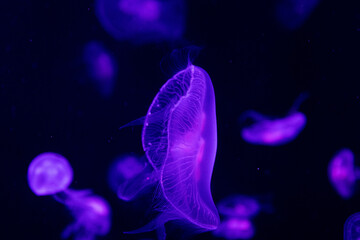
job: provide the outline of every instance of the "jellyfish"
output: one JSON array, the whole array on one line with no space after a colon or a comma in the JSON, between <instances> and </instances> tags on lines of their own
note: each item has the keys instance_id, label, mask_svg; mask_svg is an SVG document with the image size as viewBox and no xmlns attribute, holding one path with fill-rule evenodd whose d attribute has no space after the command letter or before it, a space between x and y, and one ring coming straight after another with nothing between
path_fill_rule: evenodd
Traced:
<instances>
[{"instance_id":1,"label":"jellyfish","mask_svg":"<svg viewBox=\"0 0 360 240\"><path fill-rule=\"evenodd\" d=\"M277 19L282 26L287 29L291 30L295 30L302 26L305 21L306 21L318 4L320 0L281 0L276 7L276 15Z\"/></svg>"},{"instance_id":2,"label":"jellyfish","mask_svg":"<svg viewBox=\"0 0 360 240\"><path fill-rule=\"evenodd\" d=\"M88 73L97 88L103 96L107 97L111 95L113 91L116 76L117 72L116 64L114 59L101 43L95 41L91 41L85 45L83 53L84 62L86 63Z\"/></svg>"},{"instance_id":3,"label":"jellyfish","mask_svg":"<svg viewBox=\"0 0 360 240\"><path fill-rule=\"evenodd\" d=\"M247 219L230 218L221 222L218 228L214 231L213 230L213 235L217 237L221 237L227 239L252 239L255 233L255 229L251 220Z\"/></svg>"},{"instance_id":4,"label":"jellyfish","mask_svg":"<svg viewBox=\"0 0 360 240\"><path fill-rule=\"evenodd\" d=\"M143 43L167 40L175 40L181 38L184 31L185 21L185 2L182 0L170 0L166 1L158 0L97 0L95 5L96 9L96 14L100 22L106 31L116 39L121 40L127 40L136 43Z\"/></svg>"},{"instance_id":5,"label":"jellyfish","mask_svg":"<svg viewBox=\"0 0 360 240\"><path fill-rule=\"evenodd\" d=\"M344 240L356 240L360 239L360 213L358 212L359 213L352 214L346 221L344 225Z\"/></svg>"},{"instance_id":6,"label":"jellyfish","mask_svg":"<svg viewBox=\"0 0 360 240\"><path fill-rule=\"evenodd\" d=\"M354 191L355 181L359 178L360 172L359 168L354 166L354 156L353 152L349 149L346 148L339 151L333 158L330 162L328 168L328 173L329 179L331 183L335 189L342 198L347 199L353 195Z\"/></svg>"},{"instance_id":7,"label":"jellyfish","mask_svg":"<svg viewBox=\"0 0 360 240\"><path fill-rule=\"evenodd\" d=\"M225 198L218 203L218 209L219 213L227 217L248 218L254 217L255 216L259 213L260 209L260 205L258 201L254 198L248 196L242 195L234 195Z\"/></svg>"},{"instance_id":8,"label":"jellyfish","mask_svg":"<svg viewBox=\"0 0 360 240\"><path fill-rule=\"evenodd\" d=\"M139 193L149 186L153 185L157 181L157 177L151 166L144 158L140 158L134 155L124 155L117 158L111 166L109 170L108 178L109 184L112 190L117 194L119 198L125 201L129 201L132 200L139 195Z\"/></svg>"},{"instance_id":9,"label":"jellyfish","mask_svg":"<svg viewBox=\"0 0 360 240\"><path fill-rule=\"evenodd\" d=\"M211 195L210 185L217 147L217 133L214 90L209 75L201 68L189 63L185 69L179 71L164 84L152 102L144 120L142 135L142 144L147 158L158 177L158 185L155 197L154 209L158 212L157 217L141 228L127 233L138 233L151 231L157 229L158 239L165 239L166 235L164 225L167 221L177 220L198 231L207 231L216 229L219 223L219 216Z\"/></svg>"},{"instance_id":10,"label":"jellyfish","mask_svg":"<svg viewBox=\"0 0 360 240\"><path fill-rule=\"evenodd\" d=\"M111 210L109 205L106 200L99 196L95 195L89 190L72 190L69 187L73 179L73 171L69 163L66 158L59 154L48 152L39 155L33 159L28 168L28 182L31 190L38 196L52 195L54 199L63 204L69 209L74 218L74 222L69 225L64 231L61 238L67 238L72 237L77 240L93 240L97 235L104 236L109 232L111 224Z\"/></svg>"},{"instance_id":11,"label":"jellyfish","mask_svg":"<svg viewBox=\"0 0 360 240\"><path fill-rule=\"evenodd\" d=\"M290 110L288 115L282 118L273 119L257 112L252 110L245 112L240 119L242 121L247 118L251 119L256 122L249 126L242 129L241 134L242 138L249 143L253 144L260 145L276 146L285 144L295 139L303 129L306 123L306 115L296 110L301 103L307 96L306 94L302 94L295 102L293 106Z\"/></svg>"}]
</instances>

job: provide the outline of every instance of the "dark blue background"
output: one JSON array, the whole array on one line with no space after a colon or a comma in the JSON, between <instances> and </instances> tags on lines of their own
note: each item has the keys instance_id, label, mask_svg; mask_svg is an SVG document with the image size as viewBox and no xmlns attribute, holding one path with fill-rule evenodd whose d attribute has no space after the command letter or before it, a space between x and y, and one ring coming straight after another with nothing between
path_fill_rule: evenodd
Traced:
<instances>
[{"instance_id":1,"label":"dark blue background","mask_svg":"<svg viewBox=\"0 0 360 240\"><path fill-rule=\"evenodd\" d=\"M343 224L348 216L360 210L360 195L358 190L352 199L345 201L339 197L328 182L327 165L334 153L342 147L350 147L360 158L360 86L359 82L360 24L360 5L355 1L323 0L302 27L292 32L283 29L276 21L274 13L276 1L208 1L202 0L188 1L187 29L183 41L138 46L116 41L103 30L95 15L93 1L7 1L1 4L2 34L1 38L0 87L0 137L2 224L5 229L1 231L2 239L58 239L62 230L71 220L66 208L49 197L36 197L27 186L27 166L36 155L45 151L56 151L68 158L74 170L75 179L71 187L75 189L90 189L109 200L113 210L113 227L106 239L135 239L139 236L125 236L121 232L134 229L147 221L143 216L141 199L130 204L122 202L109 189L106 181L107 169L113 159L120 154L130 152L142 154L140 134L141 127L115 131L118 127L145 114L154 96L167 79L160 67L161 60L175 48L196 45L204 47L194 63L206 69L212 79L216 95L218 130L218 149L212 181L212 194L215 202L233 193L267 196L275 211L271 214L262 213L255 219L256 233L255 239L335 239L342 239ZM249 145L241 139L237 119L242 112L253 108L268 115L279 116L285 115L296 98L302 91L309 91L310 97L300 108L308 117L308 125L295 141L281 147L266 147ZM119 73L112 98L104 99L93 85L89 84L81 58L83 45L92 40L102 41L117 59ZM212 239L211 233L195 236L195 239ZM169 239L176 239L176 234L170 234Z\"/></svg>"}]
</instances>

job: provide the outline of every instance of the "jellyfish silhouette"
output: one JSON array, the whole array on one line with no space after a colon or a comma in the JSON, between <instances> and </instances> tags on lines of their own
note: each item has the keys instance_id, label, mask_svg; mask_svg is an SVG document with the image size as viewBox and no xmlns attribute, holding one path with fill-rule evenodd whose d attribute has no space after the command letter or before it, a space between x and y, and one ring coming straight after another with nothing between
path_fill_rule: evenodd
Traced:
<instances>
[{"instance_id":1,"label":"jellyfish silhouette","mask_svg":"<svg viewBox=\"0 0 360 240\"><path fill-rule=\"evenodd\" d=\"M287 29L291 30L295 30L302 26L305 21L306 21L318 4L320 0L281 0L276 7L276 15L277 19L282 26Z\"/></svg>"},{"instance_id":2,"label":"jellyfish silhouette","mask_svg":"<svg viewBox=\"0 0 360 240\"><path fill-rule=\"evenodd\" d=\"M62 234L62 238L68 238L73 236L73 239L80 240L93 240L97 235L101 236L105 235L110 231L111 221L110 217L111 213L110 207L106 200L98 196L92 194L92 192L88 190L73 190L68 188L73 179L73 171L69 163L66 158L59 154L47 152L39 155L33 159L28 168L28 182L31 190L38 196L52 195L54 199L66 206L74 217L74 222L67 227Z\"/></svg>"},{"instance_id":3,"label":"jellyfish silhouette","mask_svg":"<svg viewBox=\"0 0 360 240\"><path fill-rule=\"evenodd\" d=\"M103 96L107 97L111 95L114 87L117 70L114 58L110 54L101 43L95 41L91 41L85 45L83 55L84 61L86 64L88 73L97 88Z\"/></svg>"},{"instance_id":4,"label":"jellyfish silhouette","mask_svg":"<svg viewBox=\"0 0 360 240\"><path fill-rule=\"evenodd\" d=\"M346 221L344 225L344 240L356 240L360 239L360 213L358 212L359 213L352 214Z\"/></svg>"},{"instance_id":5,"label":"jellyfish silhouette","mask_svg":"<svg viewBox=\"0 0 360 240\"><path fill-rule=\"evenodd\" d=\"M157 217L142 228L127 233L138 233L150 231L157 229L159 239L166 239L164 224L170 220L179 220L199 231L215 230L219 223L219 216L211 195L210 185L217 145L216 115L215 108L215 96L211 80L205 70L189 63L186 68L178 72L164 84L154 99L145 117L142 135L143 148L149 161L158 177L158 191L155 195L155 202L154 207L159 213Z\"/></svg>"},{"instance_id":6,"label":"jellyfish silhouette","mask_svg":"<svg viewBox=\"0 0 360 240\"><path fill-rule=\"evenodd\" d=\"M254 198L248 196L242 195L233 195L228 197L227 197L220 201L217 206L218 206L219 213L227 217L248 218L254 217L255 216L259 213L260 209L260 205L258 201Z\"/></svg>"},{"instance_id":7,"label":"jellyfish silhouette","mask_svg":"<svg viewBox=\"0 0 360 240\"><path fill-rule=\"evenodd\" d=\"M117 194L119 198L125 201L129 201L132 200L139 195L139 193L144 191L145 188L152 185L158 181L157 176L153 170L152 166L143 158L140 158L134 155L124 155L119 157L118 157L110 167L108 177L109 184L112 190Z\"/></svg>"},{"instance_id":8,"label":"jellyfish silhouette","mask_svg":"<svg viewBox=\"0 0 360 240\"><path fill-rule=\"evenodd\" d=\"M245 218L243 219L234 218L230 218L221 222L218 228L214 231L213 230L213 235L219 237L227 239L250 239L254 237L255 231L253 224L250 220Z\"/></svg>"},{"instance_id":9,"label":"jellyfish silhouette","mask_svg":"<svg viewBox=\"0 0 360 240\"><path fill-rule=\"evenodd\" d=\"M97 0L95 5L96 9L96 14L100 22L106 31L115 38L119 40L129 40L135 43L142 43L167 40L175 40L181 37L184 31L185 19L185 2L182 0L171 0L167 1L155 0Z\"/></svg>"},{"instance_id":10,"label":"jellyfish silhouette","mask_svg":"<svg viewBox=\"0 0 360 240\"><path fill-rule=\"evenodd\" d=\"M263 145L276 146L285 144L295 139L305 126L306 122L306 116L302 113L297 111L297 109L303 100L307 98L307 94L302 94L295 102L291 109L286 117L274 119L275 118L268 117L257 112L252 110L246 112L240 117L240 121L249 118L256 122L249 126L242 129L241 134L242 138L249 143L259 145Z\"/></svg>"},{"instance_id":11,"label":"jellyfish silhouette","mask_svg":"<svg viewBox=\"0 0 360 240\"><path fill-rule=\"evenodd\" d=\"M349 149L344 148L337 152L337 153L329 163L328 170L328 174L329 180L337 192L342 198L347 199L351 197L354 193L354 189L356 181L359 177L360 173L360 169L354 166L354 156L353 152Z\"/></svg>"}]
</instances>

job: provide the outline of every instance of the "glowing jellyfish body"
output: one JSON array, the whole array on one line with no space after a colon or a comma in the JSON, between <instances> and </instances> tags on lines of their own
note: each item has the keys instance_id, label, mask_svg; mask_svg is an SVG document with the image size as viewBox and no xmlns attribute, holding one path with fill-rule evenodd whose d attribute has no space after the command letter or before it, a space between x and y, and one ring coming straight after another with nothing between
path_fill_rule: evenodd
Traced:
<instances>
[{"instance_id":1,"label":"glowing jellyfish body","mask_svg":"<svg viewBox=\"0 0 360 240\"><path fill-rule=\"evenodd\" d=\"M184 1L178 0L160 1L162 0L96 0L96 13L100 22L106 31L115 38L119 40L130 40L138 43L177 39L181 37L184 31L185 20L184 11L185 8Z\"/></svg>"},{"instance_id":2,"label":"glowing jellyfish body","mask_svg":"<svg viewBox=\"0 0 360 240\"><path fill-rule=\"evenodd\" d=\"M157 177L154 172L151 166L141 158L133 155L126 155L117 158L111 166L109 170L109 183L112 190L117 194L119 198L125 201L129 201L133 199L143 190L157 181Z\"/></svg>"},{"instance_id":3,"label":"glowing jellyfish body","mask_svg":"<svg viewBox=\"0 0 360 240\"><path fill-rule=\"evenodd\" d=\"M329 179L331 183L340 196L346 199L351 197L354 192L354 188L358 173L359 173L359 169L354 166L354 156L352 151L348 149L342 149L336 154L330 162L328 168L328 173Z\"/></svg>"},{"instance_id":4,"label":"glowing jellyfish body","mask_svg":"<svg viewBox=\"0 0 360 240\"><path fill-rule=\"evenodd\" d=\"M281 0L277 5L276 10L276 14L277 18L281 25L290 30L294 30L302 26L302 25L307 19L311 14L320 1L318 0Z\"/></svg>"},{"instance_id":5,"label":"glowing jellyfish body","mask_svg":"<svg viewBox=\"0 0 360 240\"><path fill-rule=\"evenodd\" d=\"M356 214L352 214L346 221L344 225L344 240L359 240L360 238L360 213L354 213Z\"/></svg>"},{"instance_id":6,"label":"glowing jellyfish body","mask_svg":"<svg viewBox=\"0 0 360 240\"><path fill-rule=\"evenodd\" d=\"M295 139L305 126L306 122L306 118L304 114L299 112L296 112L286 117L272 120L263 116L263 119L246 128L242 130L241 134L244 140L250 143L260 145L268 145L272 146L281 145L285 144Z\"/></svg>"},{"instance_id":7,"label":"glowing jellyfish body","mask_svg":"<svg viewBox=\"0 0 360 240\"><path fill-rule=\"evenodd\" d=\"M246 219L230 218L221 222L219 226L213 233L214 236L221 237L227 239L250 239L254 237L255 231L253 224L250 220Z\"/></svg>"},{"instance_id":8,"label":"glowing jellyfish body","mask_svg":"<svg viewBox=\"0 0 360 240\"><path fill-rule=\"evenodd\" d=\"M96 235L105 235L109 232L111 223L110 214L110 208L107 202L103 198L93 195L89 190L82 191L72 190L68 188L73 179L73 171L69 163L66 158L59 154L48 152L39 155L33 159L29 166L28 173L28 182L31 190L38 196L51 195L58 201L66 206L74 217L75 221L64 230L62 237L67 238L73 236L73 239L80 240L90 240L94 239Z\"/></svg>"},{"instance_id":9,"label":"glowing jellyfish body","mask_svg":"<svg viewBox=\"0 0 360 240\"><path fill-rule=\"evenodd\" d=\"M87 66L87 70L91 79L95 82L94 83L99 90L102 95L107 96L111 95L114 87L115 79L117 72L117 70L114 58L113 58L101 43L93 41L86 44L84 48L84 60Z\"/></svg>"},{"instance_id":10,"label":"glowing jellyfish body","mask_svg":"<svg viewBox=\"0 0 360 240\"><path fill-rule=\"evenodd\" d=\"M218 209L220 213L221 214L227 217L248 218L254 217L258 214L260 210L260 206L257 200L253 198L247 196L241 195L233 195L235 196L230 196L220 201L218 205Z\"/></svg>"},{"instance_id":11,"label":"glowing jellyfish body","mask_svg":"<svg viewBox=\"0 0 360 240\"><path fill-rule=\"evenodd\" d=\"M147 113L142 134L143 147L149 161L159 176L160 193L157 197L157 208L161 213L157 218L147 225L130 233L149 231L158 228L159 239L165 239L164 224L168 221L177 219L184 221L200 231L215 230L219 223L219 216L211 195L210 184L216 152L217 142L217 137L215 103L215 96L210 77L203 69L190 64L186 69L179 72L166 82L154 99Z\"/></svg>"},{"instance_id":12,"label":"glowing jellyfish body","mask_svg":"<svg viewBox=\"0 0 360 240\"><path fill-rule=\"evenodd\" d=\"M66 158L59 154L54 153L50 152L46 152L39 155L35 158L33 160L29 166L28 171L28 182L31 189L38 196L55 194L56 193L63 191L68 188L73 179L73 171L71 167Z\"/></svg>"}]
</instances>

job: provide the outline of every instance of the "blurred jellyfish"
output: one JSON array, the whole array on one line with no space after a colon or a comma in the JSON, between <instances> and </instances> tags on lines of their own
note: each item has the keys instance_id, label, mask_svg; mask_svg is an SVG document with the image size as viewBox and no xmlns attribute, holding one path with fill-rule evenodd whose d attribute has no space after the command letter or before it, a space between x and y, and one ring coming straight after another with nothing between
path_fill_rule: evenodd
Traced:
<instances>
[{"instance_id":1,"label":"blurred jellyfish","mask_svg":"<svg viewBox=\"0 0 360 240\"><path fill-rule=\"evenodd\" d=\"M307 96L306 94L302 94L295 102L293 106L290 110L288 115L284 118L272 119L255 111L251 110L246 112L241 116L240 120L249 118L256 122L248 127L243 128L241 132L242 138L249 143L259 145L263 145L276 146L285 144L295 139L305 126L306 122L306 117L303 113L295 111L301 103Z\"/></svg>"},{"instance_id":2,"label":"blurred jellyfish","mask_svg":"<svg viewBox=\"0 0 360 240\"><path fill-rule=\"evenodd\" d=\"M277 19L281 25L285 28L290 30L294 30L302 26L302 25L307 19L311 14L318 4L320 0L281 0L276 7L276 15Z\"/></svg>"},{"instance_id":3,"label":"blurred jellyfish","mask_svg":"<svg viewBox=\"0 0 360 240\"><path fill-rule=\"evenodd\" d=\"M115 38L119 40L130 40L136 43L142 43L166 40L175 40L181 37L184 31L185 19L185 1L181 0L170 0L166 1L160 0L96 0L96 14L100 22L106 31Z\"/></svg>"},{"instance_id":4,"label":"blurred jellyfish","mask_svg":"<svg viewBox=\"0 0 360 240\"><path fill-rule=\"evenodd\" d=\"M243 219L234 218L230 218L221 222L219 226L213 233L214 236L221 237L227 239L250 239L254 237L255 231L253 224L250 220L245 218Z\"/></svg>"},{"instance_id":5,"label":"blurred jellyfish","mask_svg":"<svg viewBox=\"0 0 360 240\"><path fill-rule=\"evenodd\" d=\"M359 240L360 238L360 213L358 212L359 213L352 214L346 221L344 225L344 240Z\"/></svg>"},{"instance_id":6,"label":"blurred jellyfish","mask_svg":"<svg viewBox=\"0 0 360 240\"><path fill-rule=\"evenodd\" d=\"M93 240L97 235L101 236L105 235L109 232L111 224L111 218L110 220L111 211L110 207L106 200L98 196L94 195L88 190L77 191L79 190L72 190L68 188L73 179L73 170L65 157L55 153L48 152L38 155L30 164L28 170L28 182L31 190L38 196L51 195L59 202L66 206L74 217L74 222L67 227L62 234L62 238L68 238L73 236L73 239L80 240Z\"/></svg>"},{"instance_id":7,"label":"blurred jellyfish","mask_svg":"<svg viewBox=\"0 0 360 240\"><path fill-rule=\"evenodd\" d=\"M111 166L109 170L108 178L109 184L112 190L117 194L119 198L125 201L129 201L134 199L140 192L157 181L157 177L152 168L150 164L143 158L139 158L134 155L125 155L117 158Z\"/></svg>"},{"instance_id":8,"label":"blurred jellyfish","mask_svg":"<svg viewBox=\"0 0 360 240\"><path fill-rule=\"evenodd\" d=\"M259 202L255 199L251 197L243 195L234 195L225 198L218 203L218 207L219 213L227 217L248 218L254 217L258 214L260 210L260 206Z\"/></svg>"},{"instance_id":9,"label":"blurred jellyfish","mask_svg":"<svg viewBox=\"0 0 360 240\"><path fill-rule=\"evenodd\" d=\"M115 80L117 72L116 64L114 59L104 47L100 42L93 41L86 44L84 48L83 58L86 64L88 73L90 77L103 96L110 96L113 91Z\"/></svg>"},{"instance_id":10,"label":"blurred jellyfish","mask_svg":"<svg viewBox=\"0 0 360 240\"><path fill-rule=\"evenodd\" d=\"M328 168L328 173L329 179L331 183L340 196L345 199L352 197L354 190L355 183L358 177L360 172L359 168L354 166L354 155L350 149L346 149L346 148L339 151L333 158L330 162Z\"/></svg>"},{"instance_id":11,"label":"blurred jellyfish","mask_svg":"<svg viewBox=\"0 0 360 240\"><path fill-rule=\"evenodd\" d=\"M142 134L142 140L143 148L149 161L158 177L158 191L155 197L155 208L160 214L152 221L140 229L127 233L138 233L150 231L157 229L159 239L166 239L164 224L169 221L178 220L199 231L207 231L216 229L219 223L219 216L211 195L210 185L217 145L217 137L215 103L214 91L210 77L202 68L189 64L186 68L178 72L163 85L151 104L145 119Z\"/></svg>"}]
</instances>

